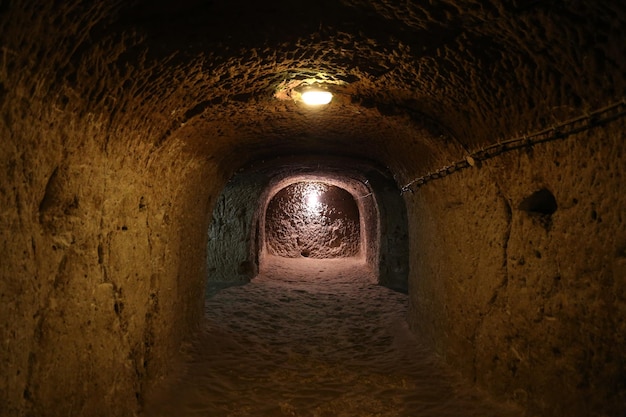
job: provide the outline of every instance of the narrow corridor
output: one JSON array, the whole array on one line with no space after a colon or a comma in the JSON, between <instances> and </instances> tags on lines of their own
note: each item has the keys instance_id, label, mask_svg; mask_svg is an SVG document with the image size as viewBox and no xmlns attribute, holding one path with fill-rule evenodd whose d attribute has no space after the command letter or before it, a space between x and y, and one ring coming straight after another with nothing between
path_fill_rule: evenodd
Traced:
<instances>
[{"instance_id":1,"label":"narrow corridor","mask_svg":"<svg viewBox=\"0 0 626 417\"><path fill-rule=\"evenodd\" d=\"M462 384L455 374L443 366L433 354L421 346L409 330L405 321L408 296L377 285L366 265L352 258L336 259L293 259L269 257L257 278L247 285L223 289L207 298L205 324L198 337L186 350L186 367L167 390L148 400L146 414L151 417L178 416L236 416L379 417L404 416L408 417L517 416L516 410L492 404L480 393Z\"/></svg>"}]
</instances>

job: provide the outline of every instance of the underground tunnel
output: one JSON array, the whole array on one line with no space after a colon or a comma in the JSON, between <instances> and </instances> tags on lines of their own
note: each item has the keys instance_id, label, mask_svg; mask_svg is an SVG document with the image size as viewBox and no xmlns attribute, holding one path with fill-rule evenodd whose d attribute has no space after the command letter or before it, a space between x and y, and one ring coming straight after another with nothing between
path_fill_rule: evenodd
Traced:
<instances>
[{"instance_id":1,"label":"underground tunnel","mask_svg":"<svg viewBox=\"0 0 626 417\"><path fill-rule=\"evenodd\" d=\"M306 364L346 382L344 388L326 382L312 385L323 400L309 410L286 385L272 385L282 400L276 405L267 394L265 415L426 415L453 403L467 415L481 415L469 391L520 416L618 417L626 412L626 214L624 132L626 125L626 4L616 0L444 0L440 1L344 0L309 5L281 0L84 1L0 0L0 319L0 416L150 416L159 393L187 384L179 369L189 347L198 343L225 360L244 378L248 370L267 371L268 383L304 377ZM420 357L429 365L411 375L436 371L449 388L418 402L424 386L401 382ZM224 378L223 407L236 406L238 389L264 390ZM256 334L256 353L287 365L262 370L243 347ZM203 362L198 378L229 374L224 362ZM307 104L308 92L317 89L329 100L324 104ZM364 401L345 401L351 380ZM388 402L378 383L403 394ZM368 347L378 351L374 362L359 364ZM290 343L311 344L288 355L280 349ZM231 412L204 409L205 415L238 415ZM239 415L263 415L251 405ZM359 336L348 346L342 331ZM271 302L286 309L256 308ZM323 362L328 353L337 363Z\"/></svg>"}]
</instances>

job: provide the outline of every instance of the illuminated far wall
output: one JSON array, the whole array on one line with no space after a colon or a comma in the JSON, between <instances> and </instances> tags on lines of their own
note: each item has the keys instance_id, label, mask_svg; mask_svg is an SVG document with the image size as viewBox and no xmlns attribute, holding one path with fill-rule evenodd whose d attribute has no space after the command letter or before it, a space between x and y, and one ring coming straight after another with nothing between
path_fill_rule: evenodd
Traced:
<instances>
[{"instance_id":1,"label":"illuminated far wall","mask_svg":"<svg viewBox=\"0 0 626 417\"><path fill-rule=\"evenodd\" d=\"M278 191L270 200L266 210L265 223L265 234L268 254L290 258L309 257L319 259L353 257L361 255L360 220L359 209L353 195L344 189L322 182L297 182Z\"/></svg>"}]
</instances>

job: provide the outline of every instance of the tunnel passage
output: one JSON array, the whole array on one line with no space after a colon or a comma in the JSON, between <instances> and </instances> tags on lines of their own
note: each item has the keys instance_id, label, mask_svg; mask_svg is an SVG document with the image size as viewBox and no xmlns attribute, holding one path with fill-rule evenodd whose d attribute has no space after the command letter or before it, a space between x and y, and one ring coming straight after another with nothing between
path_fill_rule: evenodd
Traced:
<instances>
[{"instance_id":1,"label":"tunnel passage","mask_svg":"<svg viewBox=\"0 0 626 417\"><path fill-rule=\"evenodd\" d=\"M231 177L216 200L209 229L206 255L207 269L207 290L210 295L216 288L248 282L257 275L265 256L277 256L275 245L280 242L281 256L306 257L361 257L375 273L376 283L406 293L408 286L408 234L406 209L397 185L387 170L368 161L324 155L282 157L252 164ZM316 232L315 237L308 246L298 246L298 237L303 244L303 230L308 217L312 221L311 230L316 231L315 224L328 223ZM299 196L286 211L271 209L280 205L279 200L297 189L303 191L290 194ZM304 196L304 191L308 186L316 194L324 189L329 192L319 193L317 203ZM279 218L288 228L274 228L273 217ZM289 213L294 214L296 218L289 218ZM318 216L313 213L329 215Z\"/></svg>"},{"instance_id":2,"label":"tunnel passage","mask_svg":"<svg viewBox=\"0 0 626 417\"><path fill-rule=\"evenodd\" d=\"M203 286L208 279L251 280L263 245L258 208L276 173L253 180L254 173L235 175L252 162L291 155L334 155L371 161L387 169L383 188L375 188L367 167L343 164L330 171L370 181L378 203L380 248L361 248L378 267L380 283L391 278L410 283L408 321L421 339L462 374L499 398L522 404L531 416L621 416L626 402L626 249L625 192L626 1L443 0L439 1L343 0L314 7L301 1L201 1L10 0L0 4L0 232L1 278L0 415L17 416L117 416L139 415L142 396L168 373L168 363L203 316ZM328 106L313 111L295 102L291 90L313 78L335 94ZM311 163L285 169L280 179L313 172ZM526 200L541 189L550 190L555 199ZM415 184L400 198L393 184ZM402 203L408 211L408 227L400 228ZM384 208L384 195L399 197ZM437 179L420 188L424 177ZM215 226L207 238L212 212ZM478 153L490 159L467 158Z\"/></svg>"},{"instance_id":3,"label":"tunnel passage","mask_svg":"<svg viewBox=\"0 0 626 417\"><path fill-rule=\"evenodd\" d=\"M360 254L360 226L359 211L353 196L347 190L321 182L299 182L285 187L272 197L266 211L265 233L269 254L292 258L302 257L321 258L350 257Z\"/></svg>"}]
</instances>

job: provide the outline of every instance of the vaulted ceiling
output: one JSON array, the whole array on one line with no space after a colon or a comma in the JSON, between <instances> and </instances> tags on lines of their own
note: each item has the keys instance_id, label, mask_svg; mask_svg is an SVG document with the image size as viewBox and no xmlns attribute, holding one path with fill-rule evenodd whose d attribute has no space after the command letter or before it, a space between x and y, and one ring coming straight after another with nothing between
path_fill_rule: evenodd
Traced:
<instances>
[{"instance_id":1,"label":"vaulted ceiling","mask_svg":"<svg viewBox=\"0 0 626 417\"><path fill-rule=\"evenodd\" d=\"M52 24L57 33L33 43L33 54L42 64L56 67L55 84L67 86L94 110L128 126L151 124L151 141L158 144L180 139L191 152L217 160L228 173L254 161L279 155L316 154L347 156L368 159L389 167L401 182L437 168L489 144L542 129L623 98L626 87L618 69L626 48L623 38L626 6L620 1L564 0L447 0L435 1L349 0L316 2L223 0L136 1L130 2L81 2L41 5L41 25ZM309 109L293 99L293 89L317 82L335 94L333 103L321 109ZM66 56L53 58L49 51L59 50L59 45L68 45Z\"/></svg>"}]
</instances>

